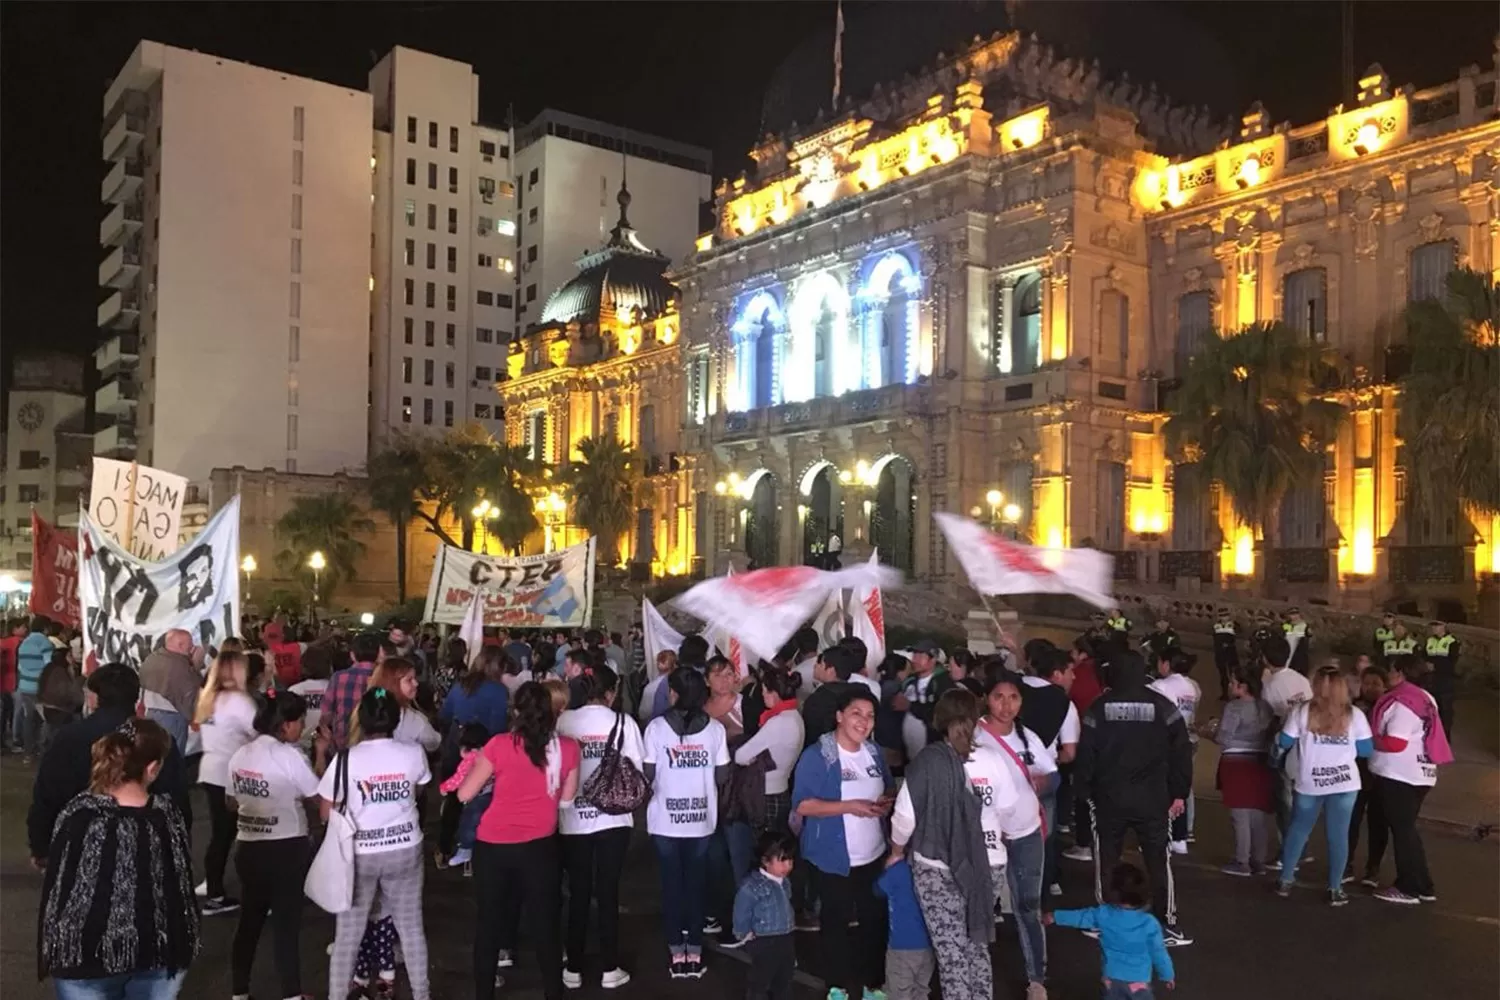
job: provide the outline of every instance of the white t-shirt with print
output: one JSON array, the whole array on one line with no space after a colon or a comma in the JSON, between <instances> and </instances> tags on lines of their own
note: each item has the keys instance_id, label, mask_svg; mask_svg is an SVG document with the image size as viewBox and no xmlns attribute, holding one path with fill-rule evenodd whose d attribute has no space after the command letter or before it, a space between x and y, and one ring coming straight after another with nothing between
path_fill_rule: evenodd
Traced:
<instances>
[{"instance_id":1,"label":"white t-shirt with print","mask_svg":"<svg viewBox=\"0 0 1500 1000\"><path fill-rule=\"evenodd\" d=\"M976 746L983 746L997 753L1005 764L1013 786L1016 796L1011 806L1003 811L1000 818L1002 835L1007 839L1017 840L1038 831L1042 825L1042 810L1039 799L1030 780L1029 772L1002 748L1002 743L983 726L976 728Z\"/></svg>"},{"instance_id":2,"label":"white t-shirt with print","mask_svg":"<svg viewBox=\"0 0 1500 1000\"><path fill-rule=\"evenodd\" d=\"M300 681L289 688L290 692L297 694L306 700L306 712L302 742L304 746L311 746L321 719L322 703L329 681L325 679L308 679Z\"/></svg>"},{"instance_id":3,"label":"white t-shirt with print","mask_svg":"<svg viewBox=\"0 0 1500 1000\"><path fill-rule=\"evenodd\" d=\"M372 854L405 849L420 845L423 839L416 804L419 787L431 781L426 754L419 745L388 738L362 740L348 751L348 778L349 812L356 829L355 854ZM318 795L337 804L334 787L337 759L329 763L317 789Z\"/></svg>"},{"instance_id":4,"label":"white t-shirt with print","mask_svg":"<svg viewBox=\"0 0 1500 1000\"><path fill-rule=\"evenodd\" d=\"M1004 751L976 741L970 756L963 766L971 787L981 803L981 822L990 867L1004 866L1007 857L1003 839L1007 816L1016 806L1020 795L1015 786L1015 768L1004 756Z\"/></svg>"},{"instance_id":5,"label":"white t-shirt with print","mask_svg":"<svg viewBox=\"0 0 1500 1000\"><path fill-rule=\"evenodd\" d=\"M885 794L885 783L879 765L866 745L851 753L839 746L841 776L841 800L877 800ZM846 813L843 817L847 850L851 868L867 864L886 855L886 839L882 821L877 817L861 817Z\"/></svg>"},{"instance_id":6,"label":"white t-shirt with print","mask_svg":"<svg viewBox=\"0 0 1500 1000\"><path fill-rule=\"evenodd\" d=\"M650 834L678 838L693 838L711 835L716 827L718 806L715 768L730 763L725 730L718 721L710 719L704 730L680 737L662 716L649 723L643 735L643 763L655 765L653 794L647 809L647 829Z\"/></svg>"},{"instance_id":7,"label":"white t-shirt with print","mask_svg":"<svg viewBox=\"0 0 1500 1000\"><path fill-rule=\"evenodd\" d=\"M302 800L317 795L319 782L302 750L295 744L286 743L270 735L259 735L231 757L228 766L230 781L225 792L236 800L238 839L242 841L276 840L304 837L308 834L307 815Z\"/></svg>"},{"instance_id":8,"label":"white t-shirt with print","mask_svg":"<svg viewBox=\"0 0 1500 1000\"><path fill-rule=\"evenodd\" d=\"M1309 704L1300 704L1293 708L1281 732L1297 741L1299 756L1294 787L1299 794L1317 796L1359 791L1361 784L1357 763L1357 741L1371 739L1369 725L1362 712L1355 709L1351 711L1347 733L1341 737L1308 732Z\"/></svg>"},{"instance_id":9,"label":"white t-shirt with print","mask_svg":"<svg viewBox=\"0 0 1500 1000\"><path fill-rule=\"evenodd\" d=\"M246 693L238 691L222 691L216 697L212 715L198 727L202 743L202 758L200 762L199 779L200 783L227 787L229 779L229 761L233 754L252 740L256 736L253 725L256 708L255 701Z\"/></svg>"},{"instance_id":10,"label":"white t-shirt with print","mask_svg":"<svg viewBox=\"0 0 1500 1000\"><path fill-rule=\"evenodd\" d=\"M1196 742L1198 737L1194 727L1196 710L1201 700L1201 691L1198 685L1190 678L1183 674L1173 673L1152 682L1149 686L1154 690L1174 703L1182 715L1192 742Z\"/></svg>"},{"instance_id":11,"label":"white t-shirt with print","mask_svg":"<svg viewBox=\"0 0 1500 1000\"><path fill-rule=\"evenodd\" d=\"M1369 769L1372 774L1414 786L1434 787L1437 780L1437 767L1425 751L1425 728L1422 719L1404 705L1396 703L1389 707L1380 720L1379 735L1406 739L1406 747L1397 753L1375 751L1370 760ZM1424 691L1423 695L1431 702L1431 696Z\"/></svg>"},{"instance_id":12,"label":"white t-shirt with print","mask_svg":"<svg viewBox=\"0 0 1500 1000\"><path fill-rule=\"evenodd\" d=\"M1027 766L1032 774L1050 774L1058 771L1057 759L1051 749L1043 743L1035 732L1017 723L1009 735L1003 737L1003 741Z\"/></svg>"},{"instance_id":13,"label":"white t-shirt with print","mask_svg":"<svg viewBox=\"0 0 1500 1000\"><path fill-rule=\"evenodd\" d=\"M591 704L578 709L565 711L559 718L557 728L559 735L570 737L578 743L580 749L579 790L584 787L601 762L617 720L621 721L621 754L640 768L643 764L644 753L640 729L634 719L605 705ZM565 835L582 835L609 829L633 826L633 815L611 815L576 800L559 804L559 831Z\"/></svg>"},{"instance_id":14,"label":"white t-shirt with print","mask_svg":"<svg viewBox=\"0 0 1500 1000\"><path fill-rule=\"evenodd\" d=\"M1310 702L1312 697L1311 687L1306 677L1289 667L1277 670L1265 669L1262 676L1262 698L1271 709L1277 719L1285 721L1294 705L1301 703Z\"/></svg>"}]
</instances>

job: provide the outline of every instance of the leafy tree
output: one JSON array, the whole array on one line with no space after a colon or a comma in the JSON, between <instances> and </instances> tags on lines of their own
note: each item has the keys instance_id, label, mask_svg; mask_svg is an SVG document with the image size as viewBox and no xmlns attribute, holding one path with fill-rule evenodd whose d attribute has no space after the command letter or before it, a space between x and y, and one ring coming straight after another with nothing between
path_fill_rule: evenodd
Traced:
<instances>
[{"instance_id":1,"label":"leafy tree","mask_svg":"<svg viewBox=\"0 0 1500 1000\"><path fill-rule=\"evenodd\" d=\"M565 471L565 481L572 491L575 522L599 539L599 553L606 565L615 565L619 556L619 538L629 527L635 508L635 489L641 478L640 455L613 436L580 439L577 446L582 461L572 462Z\"/></svg>"},{"instance_id":2,"label":"leafy tree","mask_svg":"<svg viewBox=\"0 0 1500 1000\"><path fill-rule=\"evenodd\" d=\"M1411 370L1400 382L1402 392L1398 422L1409 473L1407 481L1423 509L1438 510L1457 501L1486 517L1500 513L1500 345L1500 300L1493 280L1478 271L1459 270L1448 275L1446 299L1413 303L1406 311Z\"/></svg>"},{"instance_id":3,"label":"leafy tree","mask_svg":"<svg viewBox=\"0 0 1500 1000\"><path fill-rule=\"evenodd\" d=\"M531 494L540 484L543 470L541 464L531 457L526 446L498 445L493 460L494 479L485 487L485 496L498 513L489 523L489 528L505 549L514 554L519 553L526 539L540 528Z\"/></svg>"},{"instance_id":4,"label":"leafy tree","mask_svg":"<svg viewBox=\"0 0 1500 1000\"><path fill-rule=\"evenodd\" d=\"M418 516L427 522L428 530L447 544L472 549L476 522L472 512L498 477L497 446L492 437L475 424L449 432L443 437L427 443L424 448L424 486L419 492L420 497L432 503L432 511L420 510ZM460 540L454 541L439 522L446 516L460 523Z\"/></svg>"},{"instance_id":5,"label":"leafy tree","mask_svg":"<svg viewBox=\"0 0 1500 1000\"><path fill-rule=\"evenodd\" d=\"M1281 503L1289 490L1322 481L1326 451L1347 411L1321 394L1337 386L1337 375L1321 348L1294 330L1279 323L1253 326L1238 334L1208 337L1190 362L1170 405L1165 431L1169 449L1183 461L1176 468L1179 476L1196 478L1199 489L1217 482L1239 521L1258 531L1263 540L1264 586L1269 593L1278 579L1275 555Z\"/></svg>"},{"instance_id":6,"label":"leafy tree","mask_svg":"<svg viewBox=\"0 0 1500 1000\"><path fill-rule=\"evenodd\" d=\"M322 552L327 564L318 576L320 598L326 602L342 582L356 577L356 561L367 548L358 536L367 535L374 530L374 524L352 497L340 492L299 497L276 524L275 532L285 547L275 558L282 571L301 580L310 587L314 580L314 574L307 564L313 551Z\"/></svg>"},{"instance_id":7,"label":"leafy tree","mask_svg":"<svg viewBox=\"0 0 1500 1000\"><path fill-rule=\"evenodd\" d=\"M397 603L406 602L406 587L409 525L413 519L422 516L419 496L426 483L425 459L421 442L407 435L401 435L392 439L388 446L370 455L366 468L367 489L372 509L382 513L396 529Z\"/></svg>"}]
</instances>

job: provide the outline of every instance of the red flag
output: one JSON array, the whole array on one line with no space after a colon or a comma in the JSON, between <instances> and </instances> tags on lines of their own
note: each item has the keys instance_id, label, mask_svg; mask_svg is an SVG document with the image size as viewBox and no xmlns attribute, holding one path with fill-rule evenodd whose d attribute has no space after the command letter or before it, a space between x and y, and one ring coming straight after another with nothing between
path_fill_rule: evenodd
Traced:
<instances>
[{"instance_id":1,"label":"red flag","mask_svg":"<svg viewBox=\"0 0 1500 1000\"><path fill-rule=\"evenodd\" d=\"M940 511L934 517L974 588L984 595L1035 593L1055 593L1072 594L1101 608L1111 608L1115 603L1109 592L1113 575L1113 559L1106 554L1092 549L1050 549L1028 546L994 534L972 520Z\"/></svg>"},{"instance_id":2,"label":"red flag","mask_svg":"<svg viewBox=\"0 0 1500 1000\"><path fill-rule=\"evenodd\" d=\"M29 600L29 609L34 614L43 615L68 627L78 627L81 622L78 581L77 535L51 526L32 511L32 589Z\"/></svg>"},{"instance_id":3,"label":"red flag","mask_svg":"<svg viewBox=\"0 0 1500 1000\"><path fill-rule=\"evenodd\" d=\"M771 660L794 631L809 619L832 591L842 587L897 585L901 574L887 567L864 564L846 569L830 572L807 566L775 567L704 581L674 600L680 607L704 620L710 628L719 628L737 638L747 652L758 659Z\"/></svg>"}]
</instances>

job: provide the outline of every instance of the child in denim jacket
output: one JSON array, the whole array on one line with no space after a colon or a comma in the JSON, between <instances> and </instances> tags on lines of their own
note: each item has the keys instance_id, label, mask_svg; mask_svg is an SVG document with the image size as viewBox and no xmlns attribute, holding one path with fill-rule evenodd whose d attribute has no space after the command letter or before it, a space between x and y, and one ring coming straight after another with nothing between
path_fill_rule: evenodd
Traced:
<instances>
[{"instance_id":1,"label":"child in denim jacket","mask_svg":"<svg viewBox=\"0 0 1500 1000\"><path fill-rule=\"evenodd\" d=\"M788 878L793 866L797 841L788 833L769 831L762 835L757 845L760 867L742 882L736 894L733 909L733 931L745 948L750 960L746 995L749 1000L791 1000L795 964L794 919Z\"/></svg>"}]
</instances>

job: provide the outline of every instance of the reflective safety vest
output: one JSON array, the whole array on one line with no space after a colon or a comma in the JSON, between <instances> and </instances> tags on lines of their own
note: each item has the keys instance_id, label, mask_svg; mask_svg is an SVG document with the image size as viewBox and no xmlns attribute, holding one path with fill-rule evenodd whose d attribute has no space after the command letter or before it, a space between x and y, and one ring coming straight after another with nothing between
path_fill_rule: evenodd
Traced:
<instances>
[{"instance_id":1,"label":"reflective safety vest","mask_svg":"<svg viewBox=\"0 0 1500 1000\"><path fill-rule=\"evenodd\" d=\"M1394 638L1394 629L1383 625L1378 627L1374 631L1374 637L1377 644L1382 645L1387 641Z\"/></svg>"},{"instance_id":2,"label":"reflective safety vest","mask_svg":"<svg viewBox=\"0 0 1500 1000\"><path fill-rule=\"evenodd\" d=\"M1301 622L1294 623L1290 622L1284 622L1282 626L1285 633L1289 636L1305 637L1307 633L1307 622Z\"/></svg>"},{"instance_id":3,"label":"reflective safety vest","mask_svg":"<svg viewBox=\"0 0 1500 1000\"><path fill-rule=\"evenodd\" d=\"M1213 628L1215 635L1234 635L1236 631L1236 625L1232 622L1216 622Z\"/></svg>"},{"instance_id":4,"label":"reflective safety vest","mask_svg":"<svg viewBox=\"0 0 1500 1000\"><path fill-rule=\"evenodd\" d=\"M1428 637L1426 643L1426 654L1430 657L1436 656L1443 657L1451 655L1451 648L1455 641L1455 636L1450 635Z\"/></svg>"},{"instance_id":5,"label":"reflective safety vest","mask_svg":"<svg viewBox=\"0 0 1500 1000\"><path fill-rule=\"evenodd\" d=\"M1416 649L1416 639L1409 635L1401 639L1392 638L1385 641L1383 645L1383 652L1386 657L1392 657L1398 655L1413 654Z\"/></svg>"},{"instance_id":6,"label":"reflective safety vest","mask_svg":"<svg viewBox=\"0 0 1500 1000\"><path fill-rule=\"evenodd\" d=\"M1123 616L1118 616L1107 620L1107 624L1110 629L1119 632L1128 632L1130 627L1130 623L1128 619Z\"/></svg>"}]
</instances>

